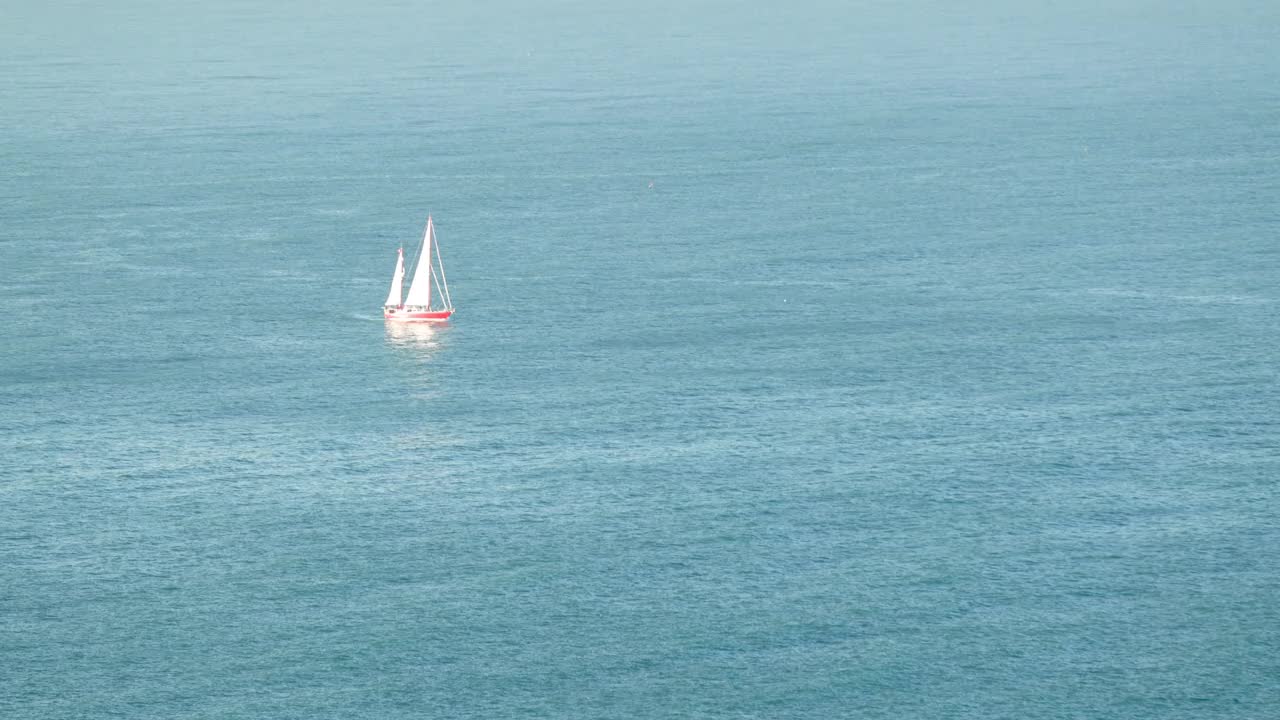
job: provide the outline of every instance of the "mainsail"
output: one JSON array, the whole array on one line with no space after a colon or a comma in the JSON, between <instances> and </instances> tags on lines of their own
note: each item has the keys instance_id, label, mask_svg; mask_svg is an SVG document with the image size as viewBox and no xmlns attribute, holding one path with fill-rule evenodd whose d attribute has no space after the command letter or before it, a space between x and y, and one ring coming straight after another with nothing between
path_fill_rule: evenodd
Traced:
<instances>
[{"instance_id":1,"label":"mainsail","mask_svg":"<svg viewBox=\"0 0 1280 720\"><path fill-rule=\"evenodd\" d=\"M433 222L429 216L422 249L411 285L403 305L410 307L429 307L431 300L432 254L433 236Z\"/></svg>"},{"instance_id":2,"label":"mainsail","mask_svg":"<svg viewBox=\"0 0 1280 720\"><path fill-rule=\"evenodd\" d=\"M384 305L388 307L397 307L401 305L402 297L402 285L405 272L404 265L403 249L398 250L398 257L388 297Z\"/></svg>"}]
</instances>

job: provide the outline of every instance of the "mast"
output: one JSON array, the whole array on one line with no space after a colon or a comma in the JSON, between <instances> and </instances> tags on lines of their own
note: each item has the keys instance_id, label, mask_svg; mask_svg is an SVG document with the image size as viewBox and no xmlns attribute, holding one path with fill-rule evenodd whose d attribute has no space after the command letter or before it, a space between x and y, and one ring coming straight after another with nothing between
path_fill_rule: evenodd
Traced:
<instances>
[{"instance_id":1,"label":"mast","mask_svg":"<svg viewBox=\"0 0 1280 720\"><path fill-rule=\"evenodd\" d=\"M399 307L402 301L402 292L403 278L405 273L404 266L404 257L403 248L398 249L398 256L388 296L384 306L389 307Z\"/></svg>"},{"instance_id":2,"label":"mast","mask_svg":"<svg viewBox=\"0 0 1280 720\"><path fill-rule=\"evenodd\" d=\"M406 306L419 306L429 308L431 303L432 248L433 238L433 223L431 217L429 216L423 242L423 248L424 252L420 253L419 259L410 288L404 302ZM425 258L425 266L423 262Z\"/></svg>"}]
</instances>

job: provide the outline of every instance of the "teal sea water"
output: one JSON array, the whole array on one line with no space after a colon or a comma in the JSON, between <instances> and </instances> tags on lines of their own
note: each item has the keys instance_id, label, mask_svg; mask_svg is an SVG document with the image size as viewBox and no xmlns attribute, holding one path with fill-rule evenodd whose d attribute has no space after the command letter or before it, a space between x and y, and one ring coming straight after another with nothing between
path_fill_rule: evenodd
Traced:
<instances>
[{"instance_id":1,"label":"teal sea water","mask_svg":"<svg viewBox=\"0 0 1280 720\"><path fill-rule=\"evenodd\" d=\"M1280 704L1280 234L1280 5L1271 2L955 3L585 3L221 2L189 7L131 0L114 3L7 4L0 29L0 718L1272 718ZM437 332L392 331L379 316L399 243L414 244L433 212L458 316Z\"/></svg>"}]
</instances>

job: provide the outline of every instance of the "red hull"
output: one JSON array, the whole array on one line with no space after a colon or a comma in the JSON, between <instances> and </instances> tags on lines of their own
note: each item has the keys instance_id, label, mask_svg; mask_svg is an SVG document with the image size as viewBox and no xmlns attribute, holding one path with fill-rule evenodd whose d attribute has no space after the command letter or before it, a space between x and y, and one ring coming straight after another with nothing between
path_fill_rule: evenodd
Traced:
<instances>
[{"instance_id":1,"label":"red hull","mask_svg":"<svg viewBox=\"0 0 1280 720\"><path fill-rule=\"evenodd\" d=\"M434 311L409 311L402 309L388 310L384 309L384 318L388 320L403 321L432 322L446 322L454 312L454 309Z\"/></svg>"}]
</instances>

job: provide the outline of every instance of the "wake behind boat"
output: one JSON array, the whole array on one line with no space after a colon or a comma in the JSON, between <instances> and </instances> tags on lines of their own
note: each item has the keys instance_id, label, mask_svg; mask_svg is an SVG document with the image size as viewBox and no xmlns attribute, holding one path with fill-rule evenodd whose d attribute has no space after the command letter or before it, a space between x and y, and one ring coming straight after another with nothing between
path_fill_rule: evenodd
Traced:
<instances>
[{"instance_id":1,"label":"wake behind boat","mask_svg":"<svg viewBox=\"0 0 1280 720\"><path fill-rule=\"evenodd\" d=\"M384 318L389 321L412 322L446 322L454 312L445 277L444 268L434 230L433 219L429 216L426 229L416 262L414 274L407 296L402 298L405 263L403 246L398 251L398 256L389 293L384 306ZM432 285L435 286L439 307L433 308ZM438 278L435 271L436 266L440 267Z\"/></svg>"}]
</instances>

